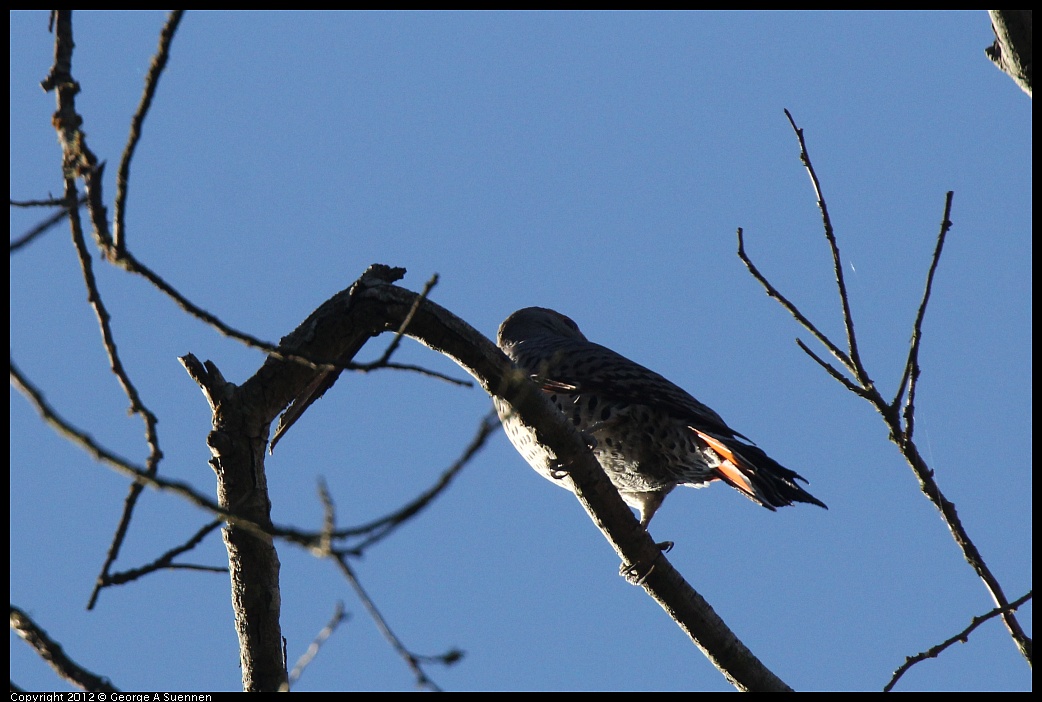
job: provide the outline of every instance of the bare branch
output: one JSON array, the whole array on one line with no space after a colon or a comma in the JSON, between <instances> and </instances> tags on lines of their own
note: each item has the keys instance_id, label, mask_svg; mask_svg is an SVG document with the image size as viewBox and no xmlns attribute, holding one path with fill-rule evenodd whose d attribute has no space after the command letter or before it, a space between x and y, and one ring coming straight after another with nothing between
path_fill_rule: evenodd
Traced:
<instances>
[{"instance_id":1,"label":"bare branch","mask_svg":"<svg viewBox=\"0 0 1042 702\"><path fill-rule=\"evenodd\" d=\"M114 207L113 240L117 259L125 249L125 228L124 224L129 178L130 163L141 135L142 128L163 71L167 62L172 41L185 10L172 10L161 32L159 46L150 66L139 105L132 119L128 140L123 153L117 175L117 186Z\"/></svg>"},{"instance_id":2,"label":"bare branch","mask_svg":"<svg viewBox=\"0 0 1042 702\"><path fill-rule=\"evenodd\" d=\"M1001 70L1008 75L1031 97L1032 93L1032 67L1033 47L1032 10L989 10L992 28L996 38L995 42L985 50L987 57Z\"/></svg>"},{"instance_id":3,"label":"bare branch","mask_svg":"<svg viewBox=\"0 0 1042 702\"><path fill-rule=\"evenodd\" d=\"M10 206L21 208L46 207L60 207L64 208L66 205L66 200L63 198L49 198L44 200L20 200L10 199Z\"/></svg>"},{"instance_id":4,"label":"bare branch","mask_svg":"<svg viewBox=\"0 0 1042 702\"><path fill-rule=\"evenodd\" d=\"M382 634L392 647L406 662L415 675L418 686L434 691L441 691L439 687L429 678L422 667L422 663L439 659L416 655L408 650L390 627L385 618L361 584L355 572L349 565L345 554L335 552L330 546L335 527L335 505L323 481L319 485L319 494L323 507L323 536L320 548L313 551L320 557L332 559L354 590ZM293 680L292 673L289 680Z\"/></svg>"},{"instance_id":5,"label":"bare branch","mask_svg":"<svg viewBox=\"0 0 1042 702\"><path fill-rule=\"evenodd\" d=\"M579 500L626 565L637 563L653 568L642 584L730 681L740 689L789 689L786 685L762 665L727 628L707 603L682 579L629 510L570 421L559 412L525 374L518 371L492 342L443 308L426 299L416 309L406 334L457 362L489 393L504 402L567 466ZM399 270L374 264L354 285L329 299L283 341L283 347L292 352L348 362L374 333L398 330L418 295L387 282L401 276ZM287 403L314 388L325 373L269 356L263 367L239 389L250 398L245 404L267 405L258 421L273 418Z\"/></svg>"},{"instance_id":6,"label":"bare branch","mask_svg":"<svg viewBox=\"0 0 1042 702\"><path fill-rule=\"evenodd\" d=\"M437 692L443 691L427 674L421 666L425 663L440 661L447 665L459 661L463 653L454 649L439 656L420 656L407 649L390 627L388 623L360 582L344 556L333 555L334 560L385 638L396 652L403 658L413 672L418 687Z\"/></svg>"},{"instance_id":7,"label":"bare branch","mask_svg":"<svg viewBox=\"0 0 1042 702\"><path fill-rule=\"evenodd\" d=\"M853 373L854 366L847 354L841 350L825 335L792 303L769 282L747 255L745 250L743 229L739 227L737 231L738 239L738 256L753 276L765 289L769 297L774 298L806 329L825 346L836 359Z\"/></svg>"},{"instance_id":8,"label":"bare branch","mask_svg":"<svg viewBox=\"0 0 1042 702\"><path fill-rule=\"evenodd\" d=\"M891 679L883 689L884 692L890 692L904 673L914 665L924 660L937 657L946 649L957 642L966 643L971 633L982 624L995 617L1004 614L1011 613L1032 598L1032 591L1028 591L1025 595L1004 607L997 607L986 614L972 618L970 625L957 634L925 651L910 657L895 671Z\"/></svg>"},{"instance_id":9,"label":"bare branch","mask_svg":"<svg viewBox=\"0 0 1042 702\"><path fill-rule=\"evenodd\" d=\"M920 372L918 357L922 334L922 324L931 293L934 276L937 269L947 233L952 225L950 220L953 192L949 191L946 195L945 205L940 230L928 273L924 292L913 327L909 352L904 372L891 405L895 410L899 404L903 395L907 389L907 399L903 413L905 422L904 441L910 441L914 432L914 402L916 385Z\"/></svg>"},{"instance_id":10,"label":"bare branch","mask_svg":"<svg viewBox=\"0 0 1042 702\"><path fill-rule=\"evenodd\" d=\"M865 390L850 380L837 369L814 353L801 339L797 338L796 341L797 345L835 379L852 392L861 396L868 396Z\"/></svg>"},{"instance_id":11,"label":"bare branch","mask_svg":"<svg viewBox=\"0 0 1042 702\"><path fill-rule=\"evenodd\" d=\"M56 91L58 107L53 120L63 150L63 168L65 175L65 202L76 201L75 178L83 178L86 194L85 198L92 225L92 231L96 244L106 259L127 271L142 276L159 290L174 300L182 310L200 319L227 336L271 354L279 354L278 347L233 328L189 300L157 274L134 257L123 247L117 250L113 245L103 198L102 176L104 166L87 146L86 137L81 128L84 119L76 112L75 97L80 88L70 73L73 45L71 11L54 11L51 19L55 28L55 61L49 74L41 84L45 91ZM300 356L290 356L294 360L308 366L331 366ZM129 169L129 157L125 153L124 160ZM153 77L157 80L160 73L158 68ZM169 21L164 32L171 27ZM160 53L164 49L162 39ZM120 206L125 210L125 202Z\"/></svg>"},{"instance_id":12,"label":"bare branch","mask_svg":"<svg viewBox=\"0 0 1042 702\"><path fill-rule=\"evenodd\" d=\"M833 260L834 273L839 294L847 337L849 357L853 374L860 384L867 389L871 387L872 383L865 370L861 361L854 332L854 325L846 287L841 258L827 206L819 181L809 156L802 129L797 126L787 108L784 112L799 141L800 147L800 157L810 177L820 212L825 235L829 245Z\"/></svg>"},{"instance_id":13,"label":"bare branch","mask_svg":"<svg viewBox=\"0 0 1042 702\"><path fill-rule=\"evenodd\" d=\"M91 436L66 420L47 402L40 390L23 375L12 360L10 364L10 383L26 397L40 415L42 420L72 444L78 446L94 459L123 475L157 490L177 495L199 508L227 522L251 531L259 536L273 536L312 551L321 540L322 534L279 526L264 527L233 511L225 509L206 496L196 491L188 484L151 475L145 468L121 457L97 443ZM191 365L191 361L185 360L186 364Z\"/></svg>"},{"instance_id":14,"label":"bare branch","mask_svg":"<svg viewBox=\"0 0 1042 702\"><path fill-rule=\"evenodd\" d=\"M42 87L56 92L57 110L53 121L61 143L63 154L65 197L72 235L88 295L88 301L95 313L111 369L129 400L131 412L141 416L145 426L145 437L149 450L146 473L154 475L162 458L156 425L158 419L144 403L124 367L117 349L108 311L103 301L93 273L93 263L85 243L78 208L70 205L79 201L75 179L83 177L87 193L87 207L92 220L95 238L102 250L106 251L111 240L107 228L106 212L101 197L101 181L102 167L87 146L81 129L82 119L76 112L75 96L79 89L71 73L73 46L71 11L58 10L55 15L55 62ZM117 557L143 485L137 481L130 486L121 517L98 579L105 580L110 567Z\"/></svg>"},{"instance_id":15,"label":"bare branch","mask_svg":"<svg viewBox=\"0 0 1042 702\"><path fill-rule=\"evenodd\" d=\"M288 691L290 687L300 678L306 668L317 655L324 642L333 634L340 624L346 621L350 616L344 609L343 602L337 602L332 618L315 637L305 653L301 655L294 667L289 673L287 686L284 691Z\"/></svg>"},{"instance_id":16,"label":"bare branch","mask_svg":"<svg viewBox=\"0 0 1042 702\"><path fill-rule=\"evenodd\" d=\"M346 555L360 556L365 549L387 537L396 529L420 512L448 487L459 472L483 447L490 435L500 427L497 415L493 412L482 419L475 436L459 458L440 476L437 482L412 501L394 512L364 525L331 533L332 538L340 539L352 536L369 535L364 540L348 549L339 550Z\"/></svg>"},{"instance_id":17,"label":"bare branch","mask_svg":"<svg viewBox=\"0 0 1042 702\"><path fill-rule=\"evenodd\" d=\"M88 208L97 245L104 253L109 250L111 242L107 221L107 213L102 197L101 182L104 166L87 146L85 136L81 128L84 119L76 112L75 97L80 88L71 73L71 63L74 46L72 30L72 10L55 10L52 15L55 38L54 63L48 75L40 84L46 92L55 91L57 106L52 122L57 131L63 154L63 171L65 182L65 197L67 202L76 202L74 180L81 177L84 181Z\"/></svg>"},{"instance_id":18,"label":"bare branch","mask_svg":"<svg viewBox=\"0 0 1042 702\"><path fill-rule=\"evenodd\" d=\"M88 671L71 660L63 651L62 646L49 637L27 614L12 604L10 610L10 628L29 644L37 653L58 675L80 689L93 692L120 692L108 680Z\"/></svg>"},{"instance_id":19,"label":"bare branch","mask_svg":"<svg viewBox=\"0 0 1042 702\"><path fill-rule=\"evenodd\" d=\"M40 391L21 373L12 360L10 366L10 383L29 400L45 422L73 444L78 446L101 463L132 479L159 490L178 495L192 504L244 529L251 530L260 535L276 534L298 544L309 545L314 539L293 530L267 530L231 511L224 509L207 497L195 491L189 484L157 477L141 466L136 465L101 446L88 434L61 417L47 402Z\"/></svg>"},{"instance_id":20,"label":"bare branch","mask_svg":"<svg viewBox=\"0 0 1042 702\"><path fill-rule=\"evenodd\" d=\"M1001 610L1001 616L1014 642L1021 654L1030 665L1032 658L1032 639L1026 634L1012 611L1006 609L1009 603L997 578L991 571L961 522L955 506L941 491L932 471L920 454L914 441L904 441L896 418L883 415L892 434L891 438L898 446L919 481L921 490L937 508L965 559L981 579L993 601Z\"/></svg>"},{"instance_id":21,"label":"bare branch","mask_svg":"<svg viewBox=\"0 0 1042 702\"><path fill-rule=\"evenodd\" d=\"M102 587L127 583L159 570L188 569L221 573L227 573L227 567L220 567L173 563L174 558L193 549L203 541L206 536L223 524L223 520L214 520L203 526L183 544L168 551L150 563L140 567L108 575L105 579L96 586L95 593Z\"/></svg>"},{"instance_id":22,"label":"bare branch","mask_svg":"<svg viewBox=\"0 0 1042 702\"><path fill-rule=\"evenodd\" d=\"M56 212L10 243L10 252L13 253L30 243L38 237L58 224L68 216L67 202L64 198L59 200L31 201L19 202L12 200L10 205L19 207L32 206L49 206L55 203L63 208ZM77 208L85 203L86 199L82 197L77 203Z\"/></svg>"},{"instance_id":23,"label":"bare branch","mask_svg":"<svg viewBox=\"0 0 1042 702\"><path fill-rule=\"evenodd\" d=\"M801 158L810 175L832 255L850 350L850 368L857 382L852 383L799 342L800 346L833 377L851 391L864 398L880 413L890 433L890 439L897 445L919 482L921 490L938 509L965 558L981 579L997 607L1016 646L1030 665L1032 654L1032 640L1025 633L1013 613L998 581L992 573L960 521L954 504L941 492L933 473L920 454L912 438L914 426L914 394L919 373L918 356L925 312L946 234L952 225L950 220L952 193L948 193L940 232L927 278L927 284L914 325L909 356L893 403L886 402L870 379L859 358L853 321L845 286L839 252L825 201L808 155L802 131L797 126L787 109L785 113L801 144ZM793 306L771 286L745 256L741 229L739 229L739 257L745 262L751 273L797 320L820 340L821 336L802 315L796 313ZM896 406L907 391L903 425Z\"/></svg>"},{"instance_id":24,"label":"bare branch","mask_svg":"<svg viewBox=\"0 0 1042 702\"><path fill-rule=\"evenodd\" d=\"M83 120L76 111L74 98L79 89L71 75L72 38L71 15L69 11L56 11L56 58L50 74L43 84L44 89L57 91L58 110L54 121L63 149L66 177L66 200L75 195L74 178L83 178L87 192L86 200L92 223L95 240L107 259L127 271L141 276L173 300L184 311L200 319L222 333L247 345L255 347L281 360L291 360L313 369L320 369L335 376L347 366L332 359L318 359L302 354L288 353L283 345L275 345L233 328L191 301L121 246L113 246L102 196L101 172L103 167L86 145L86 138L80 128ZM176 17L172 16L166 27L146 90L139 113L143 120L154 84L160 74L176 23ZM422 370L430 375L451 380L432 371ZM128 149L136 142L133 131ZM129 169L129 155L125 153L124 162ZM421 370L411 366L401 366L413 370Z\"/></svg>"}]
</instances>

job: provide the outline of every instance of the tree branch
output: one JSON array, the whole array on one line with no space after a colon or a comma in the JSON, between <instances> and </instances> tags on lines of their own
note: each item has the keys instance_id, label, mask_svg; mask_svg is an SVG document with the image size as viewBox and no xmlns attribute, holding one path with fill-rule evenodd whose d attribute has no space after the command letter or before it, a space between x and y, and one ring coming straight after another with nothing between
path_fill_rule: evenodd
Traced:
<instances>
[{"instance_id":1,"label":"tree branch","mask_svg":"<svg viewBox=\"0 0 1042 702\"><path fill-rule=\"evenodd\" d=\"M789 688L758 661L698 594L681 578L627 507L572 424L548 400L524 373L519 372L493 343L447 310L424 298L416 307L417 294L390 284L401 276L402 270L374 264L354 285L329 299L282 341L283 355L297 354L348 362L372 335L400 329L410 313L414 315L404 333L458 363L486 392L505 401L567 467L578 499L625 564L643 564L651 570L641 585L658 602L733 685L744 690L783 690ZM325 372L270 356L259 371L237 390L249 399L242 404L255 407L262 419L270 422L284 406L312 390Z\"/></svg>"},{"instance_id":2,"label":"tree branch","mask_svg":"<svg viewBox=\"0 0 1042 702\"><path fill-rule=\"evenodd\" d=\"M835 279L842 309L844 326L846 331L850 368L859 384L867 389L873 386L862 363L858 349L852 316L845 283L845 278L839 250L833 227L821 186L809 156L802 129L797 126L787 108L784 112L797 137L800 147L800 158L811 180L822 220L823 229L832 256Z\"/></svg>"},{"instance_id":3,"label":"tree branch","mask_svg":"<svg viewBox=\"0 0 1042 702\"><path fill-rule=\"evenodd\" d=\"M391 513L363 525L334 531L330 533L330 539L345 539L351 537L364 537L357 543L349 547L336 549L345 555L361 556L366 548L384 539L430 504L439 495L445 491L465 465L477 454L500 425L499 421L494 412L483 418L473 439L456 461L446 469L434 484L413 500Z\"/></svg>"},{"instance_id":4,"label":"tree branch","mask_svg":"<svg viewBox=\"0 0 1042 702\"><path fill-rule=\"evenodd\" d=\"M10 628L29 644L51 667L58 675L80 689L92 692L116 693L120 690L113 686L108 680L88 671L71 660L64 652L61 645L52 639L24 612L11 604L10 609Z\"/></svg>"},{"instance_id":5,"label":"tree branch","mask_svg":"<svg viewBox=\"0 0 1042 702\"><path fill-rule=\"evenodd\" d=\"M764 276L746 253L743 228L739 227L737 231L738 241L738 255L740 259L746 266L750 273L764 288L768 296L776 300L806 329L827 348L832 355L846 368L853 373L854 366L849 356L845 353L823 333L819 331L815 325Z\"/></svg>"},{"instance_id":6,"label":"tree branch","mask_svg":"<svg viewBox=\"0 0 1042 702\"><path fill-rule=\"evenodd\" d=\"M1032 598L1032 591L1030 591L1005 607L997 607L986 614L972 618L970 625L957 634L925 651L910 657L895 671L891 679L883 689L884 692L890 692L904 673L914 665L924 660L937 657L947 648L958 642L964 643L968 642L969 635L980 625L997 616L1014 611Z\"/></svg>"},{"instance_id":7,"label":"tree branch","mask_svg":"<svg viewBox=\"0 0 1042 702\"><path fill-rule=\"evenodd\" d=\"M141 135L142 128L163 71L167 63L171 44L185 10L172 10L161 32L159 46L150 66L139 105L132 119L128 140L123 153L117 175L117 186L114 207L113 240L116 258L120 256L125 249L125 229L124 225L129 178L130 163Z\"/></svg>"},{"instance_id":8,"label":"tree branch","mask_svg":"<svg viewBox=\"0 0 1042 702\"><path fill-rule=\"evenodd\" d=\"M434 657L418 655L409 650L391 628L389 624L359 580L354 570L349 564L345 555L334 551L330 546L336 522L334 503L323 482L318 488L323 505L325 538L323 538L324 550L317 555L330 559L335 563L358 597L381 633L395 651L407 664L413 672L418 686L436 692L442 691L423 669L423 663L437 661L449 664L456 662L462 657L462 653L456 650Z\"/></svg>"},{"instance_id":9,"label":"tree branch","mask_svg":"<svg viewBox=\"0 0 1042 702\"><path fill-rule=\"evenodd\" d=\"M933 280L940 258L947 233L952 225L950 220L953 192L949 191L946 196L944 211L942 217L941 227L927 276L924 292L913 327L908 357L903 375L898 385L897 392L890 406L896 410L902 396L907 391L904 413L905 427L905 440L911 440L914 430L914 402L916 385L920 374L918 358L922 335L922 324L932 289Z\"/></svg>"},{"instance_id":10,"label":"tree branch","mask_svg":"<svg viewBox=\"0 0 1042 702\"><path fill-rule=\"evenodd\" d=\"M819 183L811 165L802 131L795 123L787 109L785 113L797 135L801 149L801 159L809 173L821 213L826 239L832 252L837 284L850 350L850 367L857 383L851 382L815 355L801 343L801 347L847 389L864 398L880 413L890 433L890 439L897 445L919 482L921 490L940 512L964 557L981 579L999 610L1014 643L1030 666L1032 658L1032 640L1025 633L1017 620L997 579L992 573L959 519L954 504L944 496L931 470L921 456L912 438L914 423L914 394L919 371L918 361L923 319L946 235L950 228L952 193L947 194L940 232L927 278L927 285L914 323L909 354L897 393L892 403L886 402L870 379L860 360L857 350L855 329L843 277L838 248ZM761 275L745 254L741 229L739 229L739 256L770 296L775 298L810 332L832 351L835 346L826 338ZM907 394L903 425L896 407L906 390Z\"/></svg>"},{"instance_id":11,"label":"tree branch","mask_svg":"<svg viewBox=\"0 0 1042 702\"><path fill-rule=\"evenodd\" d=\"M287 687L282 691L288 691L290 686L296 683L302 675L306 668L317 655L324 642L333 634L340 624L351 617L345 610L342 602L337 602L333 615L330 620L316 636L305 652L298 658L297 662L289 674Z\"/></svg>"},{"instance_id":12,"label":"tree branch","mask_svg":"<svg viewBox=\"0 0 1042 702\"><path fill-rule=\"evenodd\" d=\"M1032 65L1033 47L1032 10L989 10L992 28L996 38L994 43L985 50L987 57L1001 70L1008 75L1031 97L1032 93Z\"/></svg>"}]
</instances>

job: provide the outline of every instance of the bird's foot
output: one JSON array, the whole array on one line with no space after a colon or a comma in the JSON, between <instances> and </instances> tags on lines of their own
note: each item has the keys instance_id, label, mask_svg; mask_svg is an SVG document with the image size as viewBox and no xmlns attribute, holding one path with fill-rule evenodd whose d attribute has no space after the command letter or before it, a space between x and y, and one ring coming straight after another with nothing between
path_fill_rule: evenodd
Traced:
<instances>
[{"instance_id":1,"label":"bird's foot","mask_svg":"<svg viewBox=\"0 0 1042 702\"><path fill-rule=\"evenodd\" d=\"M563 480L564 478L569 476L570 472L567 468L567 463L558 461L554 461L548 468L548 474L551 479L556 480Z\"/></svg>"},{"instance_id":2,"label":"bird's foot","mask_svg":"<svg viewBox=\"0 0 1042 702\"><path fill-rule=\"evenodd\" d=\"M654 572L657 562L663 553L669 552L675 544L671 541L665 541L656 544L660 551L649 563L643 560L637 562L632 564L623 563L620 567L620 575L625 578L629 584L638 586L643 585L649 576Z\"/></svg>"},{"instance_id":3,"label":"bird's foot","mask_svg":"<svg viewBox=\"0 0 1042 702\"><path fill-rule=\"evenodd\" d=\"M560 480L568 476L570 472L567 467L568 463L560 461L554 461L552 465L548 468L548 473L551 478L555 480ZM581 431L580 435L587 446L591 451L597 448L598 442L596 438L590 433L586 431Z\"/></svg>"}]
</instances>

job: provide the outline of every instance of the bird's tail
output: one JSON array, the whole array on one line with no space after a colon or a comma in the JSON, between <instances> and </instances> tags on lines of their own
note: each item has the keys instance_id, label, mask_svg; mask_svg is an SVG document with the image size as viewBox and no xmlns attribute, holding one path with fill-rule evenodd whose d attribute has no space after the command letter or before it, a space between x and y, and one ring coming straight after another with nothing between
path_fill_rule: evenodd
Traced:
<instances>
[{"instance_id":1,"label":"bird's tail","mask_svg":"<svg viewBox=\"0 0 1042 702\"><path fill-rule=\"evenodd\" d=\"M723 438L706 433L692 427L694 433L721 457L721 464L714 469L719 478L753 501L773 511L778 507L788 506L798 502L814 504L826 509L826 505L814 497L795 481L808 482L803 477L775 461L759 448L734 438Z\"/></svg>"}]
</instances>

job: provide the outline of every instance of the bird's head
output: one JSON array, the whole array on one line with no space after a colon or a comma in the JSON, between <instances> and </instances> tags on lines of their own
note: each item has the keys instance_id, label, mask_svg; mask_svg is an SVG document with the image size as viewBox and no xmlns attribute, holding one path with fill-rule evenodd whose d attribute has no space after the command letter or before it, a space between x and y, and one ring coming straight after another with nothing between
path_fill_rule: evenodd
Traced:
<instances>
[{"instance_id":1,"label":"bird's head","mask_svg":"<svg viewBox=\"0 0 1042 702\"><path fill-rule=\"evenodd\" d=\"M518 343L538 336L557 336L585 341L587 340L573 320L566 316L551 309L536 307L529 307L517 311L511 314L499 327L497 338L498 345L502 347Z\"/></svg>"}]
</instances>

